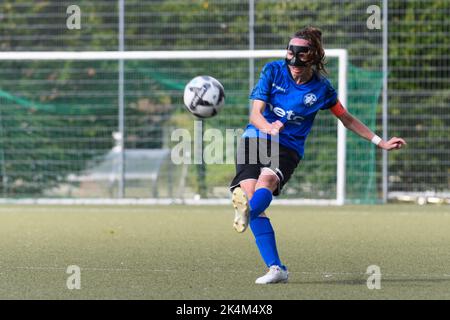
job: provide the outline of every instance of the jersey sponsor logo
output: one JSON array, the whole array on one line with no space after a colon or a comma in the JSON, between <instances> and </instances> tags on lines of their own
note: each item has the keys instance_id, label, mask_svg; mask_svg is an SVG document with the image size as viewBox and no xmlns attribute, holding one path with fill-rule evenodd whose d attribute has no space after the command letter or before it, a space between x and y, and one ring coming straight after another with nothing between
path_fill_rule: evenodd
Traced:
<instances>
[{"instance_id":1,"label":"jersey sponsor logo","mask_svg":"<svg viewBox=\"0 0 450 320\"><path fill-rule=\"evenodd\" d=\"M285 110L281 108L277 107L272 106L274 105L268 104L270 108L271 111L275 113L278 117L282 118L286 118L289 121L291 121L299 123L305 119L305 118L301 116L296 114L293 110Z\"/></svg>"},{"instance_id":2,"label":"jersey sponsor logo","mask_svg":"<svg viewBox=\"0 0 450 320\"><path fill-rule=\"evenodd\" d=\"M274 87L279 90L285 93L286 91L286 89L277 85L274 83L272 83L272 87Z\"/></svg>"},{"instance_id":3,"label":"jersey sponsor logo","mask_svg":"<svg viewBox=\"0 0 450 320\"><path fill-rule=\"evenodd\" d=\"M317 98L315 94L313 93L309 93L305 95L303 99L303 103L307 106L312 106L317 100Z\"/></svg>"}]
</instances>

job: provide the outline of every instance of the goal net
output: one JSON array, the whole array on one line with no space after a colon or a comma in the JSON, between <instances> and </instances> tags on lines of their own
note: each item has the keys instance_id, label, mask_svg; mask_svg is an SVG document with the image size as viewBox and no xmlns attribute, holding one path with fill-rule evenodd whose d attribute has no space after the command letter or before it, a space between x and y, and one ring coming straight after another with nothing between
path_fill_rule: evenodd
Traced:
<instances>
[{"instance_id":1,"label":"goal net","mask_svg":"<svg viewBox=\"0 0 450 320\"><path fill-rule=\"evenodd\" d=\"M0 196L2 202L43 203L227 203L229 196L228 185L234 174L234 165L227 160L235 156L227 154L226 144L236 144L238 137L231 141L227 140L229 130L243 129L248 121L249 104L248 95L264 64L272 60L284 58L285 51L281 50L236 51L77 52L0 52ZM343 204L346 200L346 131L339 122L326 111L317 116L315 126L307 142L305 157L281 196L275 203ZM196 75L210 75L221 81L225 89L225 106L219 115L202 122L203 130L213 129L223 133L223 163L201 164L174 164L170 152L176 143L173 138L174 131L182 129L195 136L195 119L182 108L183 86ZM326 50L330 80L338 91L339 99L347 106L348 63L345 49ZM219 143L204 136L204 145ZM368 165L372 165L371 159L363 159Z\"/></svg>"}]
</instances>

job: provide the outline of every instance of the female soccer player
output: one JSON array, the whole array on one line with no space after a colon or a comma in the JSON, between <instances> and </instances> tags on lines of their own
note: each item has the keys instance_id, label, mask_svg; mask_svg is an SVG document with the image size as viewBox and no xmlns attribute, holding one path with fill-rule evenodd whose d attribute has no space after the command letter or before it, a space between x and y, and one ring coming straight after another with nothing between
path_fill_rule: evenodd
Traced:
<instances>
[{"instance_id":1,"label":"female soccer player","mask_svg":"<svg viewBox=\"0 0 450 320\"><path fill-rule=\"evenodd\" d=\"M263 259L269 270L267 274L257 279L256 284L266 284L288 281L288 271L279 258L277 250L274 231L269 220L264 213L272 201L272 195L277 196L288 181L303 156L305 141L311 129L315 117L319 110L330 110L342 123L348 129L385 150L399 149L407 143L403 139L394 137L387 141L383 140L347 111L338 100L336 92L324 75L324 50L322 46L321 32L318 28L308 27L299 31L290 39L285 60L275 61L266 64L261 73L259 81L249 97L253 102L250 121L242 137L237 154L236 175L231 184L232 200L235 211L234 227L237 232L244 232L249 224L255 237L257 246Z\"/></svg>"}]
</instances>

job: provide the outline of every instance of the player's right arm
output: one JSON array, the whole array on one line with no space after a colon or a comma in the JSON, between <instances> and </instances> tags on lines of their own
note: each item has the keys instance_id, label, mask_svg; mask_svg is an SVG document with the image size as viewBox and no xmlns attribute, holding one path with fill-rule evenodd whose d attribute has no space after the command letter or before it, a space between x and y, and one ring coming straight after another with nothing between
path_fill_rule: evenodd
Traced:
<instances>
[{"instance_id":1,"label":"player's right arm","mask_svg":"<svg viewBox=\"0 0 450 320\"><path fill-rule=\"evenodd\" d=\"M263 69L261 72L259 80L257 84L251 93L250 98L253 102L250 117L250 123L262 132L272 135L277 135L282 128L283 127L283 123L279 121L275 121L274 123L269 123L265 118L263 114L267 102L271 93L272 84L274 76L274 67L270 62L263 67Z\"/></svg>"},{"instance_id":2,"label":"player's right arm","mask_svg":"<svg viewBox=\"0 0 450 320\"><path fill-rule=\"evenodd\" d=\"M265 118L263 114L266 104L266 102L259 100L253 100L252 110L250 116L250 123L258 129L263 132L271 135L275 135L279 133L283 126L282 122L278 121L278 120L273 123L269 123Z\"/></svg>"}]
</instances>

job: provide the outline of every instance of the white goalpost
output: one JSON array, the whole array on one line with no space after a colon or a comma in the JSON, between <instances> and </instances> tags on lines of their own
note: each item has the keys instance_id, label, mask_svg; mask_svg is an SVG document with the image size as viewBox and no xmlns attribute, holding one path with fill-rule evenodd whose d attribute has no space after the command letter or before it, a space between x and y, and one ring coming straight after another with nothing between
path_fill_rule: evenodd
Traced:
<instances>
[{"instance_id":1,"label":"white goalpost","mask_svg":"<svg viewBox=\"0 0 450 320\"><path fill-rule=\"evenodd\" d=\"M0 52L0 61L40 61L71 60L76 61L83 60L87 61L106 60L122 61L127 60L183 60L246 59L281 58L285 56L286 50L210 50L206 51L93 51L75 52L53 51L47 52L43 51L37 52ZM42 198L32 198L20 199L0 198L0 203L7 204L11 203L20 204L131 204L141 205L182 203L187 204L218 204L229 203L229 199L202 199L198 200L176 199L125 198L66 198L62 199ZM346 170L346 129L338 120L337 131L337 154L336 177L336 195L334 199L304 199L274 200L274 204L293 205L341 205L345 204ZM346 49L326 49L325 53L327 57L338 59L338 96L343 105L347 107L347 75L348 55ZM123 95L123 90L118 89L118 93ZM119 130L124 127L118 124ZM124 119L118 119L123 124ZM121 153L124 152L122 143ZM119 86L124 84L119 81ZM119 101L124 99L119 96Z\"/></svg>"}]
</instances>

